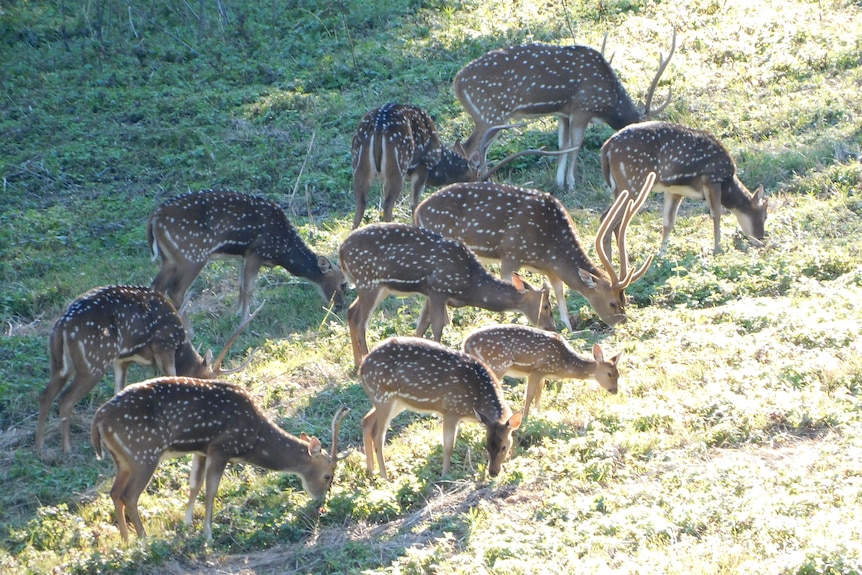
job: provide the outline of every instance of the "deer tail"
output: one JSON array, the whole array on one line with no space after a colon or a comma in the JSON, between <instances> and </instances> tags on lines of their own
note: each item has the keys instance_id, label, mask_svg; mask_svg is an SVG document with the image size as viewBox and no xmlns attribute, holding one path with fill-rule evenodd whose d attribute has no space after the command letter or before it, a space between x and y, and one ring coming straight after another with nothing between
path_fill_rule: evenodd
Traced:
<instances>
[{"instance_id":1,"label":"deer tail","mask_svg":"<svg viewBox=\"0 0 862 575\"><path fill-rule=\"evenodd\" d=\"M151 250L152 256L151 258L153 262L159 258L159 249L158 242L155 237L154 228L158 218L154 216L148 219L146 229L147 242Z\"/></svg>"},{"instance_id":2,"label":"deer tail","mask_svg":"<svg viewBox=\"0 0 862 575\"><path fill-rule=\"evenodd\" d=\"M103 455L102 451L101 432L100 432L98 420L94 420L91 426L91 441L93 446L95 450L96 458L101 460Z\"/></svg>"}]
</instances>

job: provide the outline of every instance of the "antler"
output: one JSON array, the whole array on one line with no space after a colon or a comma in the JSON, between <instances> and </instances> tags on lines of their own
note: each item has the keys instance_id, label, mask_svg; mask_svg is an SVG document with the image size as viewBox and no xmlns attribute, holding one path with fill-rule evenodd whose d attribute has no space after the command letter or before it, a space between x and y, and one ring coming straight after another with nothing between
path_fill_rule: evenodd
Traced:
<instances>
[{"instance_id":1,"label":"antler","mask_svg":"<svg viewBox=\"0 0 862 575\"><path fill-rule=\"evenodd\" d=\"M619 194L608 211L597 232L595 242L596 252L610 278L611 283L615 288L623 289L644 275L652 261L654 256L650 255L638 271L633 273L628 268L628 259L625 241L626 230L631 220L644 204L654 183L656 177L655 173L650 172L639 194L634 200L629 201L631 193L626 189ZM603 240L610 231L611 225L622 209L624 212L617 235L620 264L619 276L614 270L611 262L603 246Z\"/></svg>"},{"instance_id":2,"label":"antler","mask_svg":"<svg viewBox=\"0 0 862 575\"><path fill-rule=\"evenodd\" d=\"M609 32L606 32L603 37L603 39L600 53L601 53L602 57L605 57L606 42L608 37ZM615 55L616 54L612 54L607 60L608 65L610 65Z\"/></svg>"},{"instance_id":3,"label":"antler","mask_svg":"<svg viewBox=\"0 0 862 575\"><path fill-rule=\"evenodd\" d=\"M636 199L626 205L625 212L619 230L617 238L620 257L620 276L623 278L620 283L620 289L624 288L640 278L645 274L653 259L653 254L649 255L647 259L638 271L633 273L628 270L628 259L625 238L626 233L629 222L645 203L654 184L656 177L655 172L650 172L643 186Z\"/></svg>"},{"instance_id":4,"label":"antler","mask_svg":"<svg viewBox=\"0 0 862 575\"><path fill-rule=\"evenodd\" d=\"M652 82L646 97L645 102L644 117L651 117L651 103L660 78L664 72L675 50L676 40L676 29L674 28L670 50L666 60L660 55L660 61L658 70ZM661 113L667 107L671 100L672 88L669 88L666 100L655 110L652 113Z\"/></svg>"},{"instance_id":5,"label":"antler","mask_svg":"<svg viewBox=\"0 0 862 575\"><path fill-rule=\"evenodd\" d=\"M339 458L337 454L338 440L338 432L344 419L351 410L346 406L342 405L335 414L333 418L331 427L332 429L332 442L331 449L332 457L337 461L346 458L346 455Z\"/></svg>"},{"instance_id":6,"label":"antler","mask_svg":"<svg viewBox=\"0 0 862 575\"><path fill-rule=\"evenodd\" d=\"M258 348L253 349L247 360L241 366L227 370L221 370L221 364L230 348L238 337L251 321L253 320L263 307L265 303L265 301L251 314L241 323L230 337L214 362L212 368L213 372L219 375L223 375L236 373L244 369L250 364Z\"/></svg>"}]
</instances>

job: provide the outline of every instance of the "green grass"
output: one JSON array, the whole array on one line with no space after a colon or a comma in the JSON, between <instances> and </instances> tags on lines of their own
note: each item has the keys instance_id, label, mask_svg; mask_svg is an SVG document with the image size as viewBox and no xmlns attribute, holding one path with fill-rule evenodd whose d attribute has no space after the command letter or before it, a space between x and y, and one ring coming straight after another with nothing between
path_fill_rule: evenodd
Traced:
<instances>
[{"instance_id":1,"label":"green grass","mask_svg":"<svg viewBox=\"0 0 862 575\"><path fill-rule=\"evenodd\" d=\"M0 198L0 483L0 572L19 573L361 573L453 573L862 574L862 259L862 103L862 5L854 1L517 2L468 0L206 3L204 25L198 18L199 3L160 0L144 3L0 2ZM269 197L282 205L316 251L333 259L353 220L349 143L361 115L388 100L420 105L431 112L447 144L468 137L473 124L451 92L452 77L465 63L491 49L527 41L599 45L606 30L614 67L635 101L642 97L675 27L679 45L661 84L675 95L663 118L713 132L729 148L748 187L764 184L769 202L766 246L754 249L742 236L732 215L722 218L723 255L713 256L711 224L704 203L685 201L666 252L628 292L633 305L628 322L612 330L600 323L582 296L567 294L579 330L564 335L586 354L595 341L609 353L622 352L620 394L611 397L591 382L549 382L542 406L516 434L516 445L499 478L488 479L481 427L462 425L448 478L440 479L442 433L437 418L410 413L396 417L386 443L390 484L366 475L359 423L370 404L356 380L345 316L324 310L316 289L279 269L263 272L254 297L267 306L234 346L229 363L260 347L250 368L230 379L244 385L289 432L316 434L328 446L330 418L341 403L354 408L342 427L342 445L357 448L339 467L335 484L322 509L305 495L297 478L239 465L229 465L216 500L213 544L203 542L201 501L191 530L183 525L188 460L164 462L140 502L150 537L121 545L108 492L114 466L95 459L87 431L92 414L113 392L110 377L75 407L72 454L62 455L55 415L50 421L43 455L33 449L39 393L48 379L47 335L66 304L88 288L111 283L149 284L156 271L144 238L144 220L159 201L185 191L225 186ZM211 263L193 286L194 344L218 350L237 323L238 269L234 261ZM574 193L561 195L585 239L592 238L610 198L600 173L598 149L613 130L596 124L586 134ZM376 310L368 330L369 342L413 331L422 301L390 298ZM554 120L542 119L504 135L491 149L492 160L527 147L557 147ZM661 238L661 198L652 198L628 235L635 263L657 250ZM500 173L500 180L553 191L554 160L528 157ZM519 317L458 309L442 340L455 348L475 327ZM506 378L504 392L514 408L523 403L524 382ZM154 375L149 369L132 368L133 381ZM402 201L395 214L406 222L409 207Z\"/></svg>"}]
</instances>

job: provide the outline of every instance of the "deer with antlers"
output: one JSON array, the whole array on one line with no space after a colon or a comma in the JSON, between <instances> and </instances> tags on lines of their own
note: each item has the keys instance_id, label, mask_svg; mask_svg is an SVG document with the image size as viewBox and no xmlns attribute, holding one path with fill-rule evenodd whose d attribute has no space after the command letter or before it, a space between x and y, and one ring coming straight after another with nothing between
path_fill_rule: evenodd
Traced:
<instances>
[{"instance_id":1,"label":"deer with antlers","mask_svg":"<svg viewBox=\"0 0 862 575\"><path fill-rule=\"evenodd\" d=\"M498 475L512 445L512 433L521 425L521 413L513 413L505 400L499 382L483 363L469 355L424 339L405 337L388 338L374 348L365 358L359 370L360 383L374 406L361 421L368 474L372 474L376 454L381 478L388 480L383 457L383 447L387 430L392 419L404 410L441 415L443 420L443 476L449 472L452 453L459 423L464 420L481 422L486 428L486 447L489 456L488 473L493 477Z\"/></svg>"},{"instance_id":2,"label":"deer with antlers","mask_svg":"<svg viewBox=\"0 0 862 575\"><path fill-rule=\"evenodd\" d=\"M231 370L222 369L221 365L230 347L260 309L243 321L229 338L214 362L211 350L203 357L193 348L174 305L162 294L146 287L134 286L106 286L91 290L75 300L55 323L49 341L50 381L40 395L40 409L36 438L36 449L42 450L47 419L54 400L59 394L59 410L63 451L69 453L71 449L70 418L74 405L95 387L109 369L113 368L116 394L126 386L127 371L131 364L155 365L162 374L210 379L242 370L251 362L251 355L243 365Z\"/></svg>"},{"instance_id":3,"label":"deer with antlers","mask_svg":"<svg viewBox=\"0 0 862 575\"><path fill-rule=\"evenodd\" d=\"M354 230L360 226L367 206L367 199L372 181L379 175L383 181L383 221L392 221L394 205L401 191L405 177L411 178L411 210L416 208L425 185L440 186L455 182L480 180L486 176L485 159L485 144L481 141L477 151L467 155L459 141L452 150L447 149L441 142L434 122L427 112L414 106L389 103L370 111L362 118L353 137L351 149L353 173L353 183L356 206L353 225ZM486 141L510 126L493 126L486 132Z\"/></svg>"},{"instance_id":4,"label":"deer with antlers","mask_svg":"<svg viewBox=\"0 0 862 575\"><path fill-rule=\"evenodd\" d=\"M147 487L161 459L193 454L189 478L190 493L185 518L185 524L192 524L195 500L206 480L204 532L206 540L212 540L213 503L226 465L232 461L248 463L265 469L293 473L300 477L304 489L315 499L322 499L330 488L338 460L337 449L338 428L349 410L343 406L335 415L332 424L332 455L324 451L319 439L302 434L299 438L289 434L273 423L243 388L226 382L177 377L162 377L129 386L99 408L91 424L91 438L97 458L101 459L103 445L111 455L117 471L110 493L115 506L117 523L123 540L128 541L127 513L139 537L145 537L145 532L138 509L138 498Z\"/></svg>"},{"instance_id":5,"label":"deer with antlers","mask_svg":"<svg viewBox=\"0 0 862 575\"><path fill-rule=\"evenodd\" d=\"M601 346L597 343L592 348L592 358L581 355L559 334L520 325L494 325L476 330L463 341L463 350L486 364L499 379L505 375L527 378L522 422L526 421L532 404L538 411L545 378L562 379L595 379L603 389L612 394L617 394L619 374L618 365L621 353L606 360Z\"/></svg>"},{"instance_id":6,"label":"deer with antlers","mask_svg":"<svg viewBox=\"0 0 862 575\"><path fill-rule=\"evenodd\" d=\"M418 207L414 214L415 223L420 227L460 241L482 259L501 262L501 277L506 277L526 266L547 276L555 293L562 321L571 330L572 324L567 310L563 283L585 297L604 322L612 326L626 320L626 288L645 274L652 260L651 255L637 271L630 270L624 234L631 220L646 199L639 196L637 202L630 201L628 192L618 195L611 210L614 217L623 213L618 240L620 273L616 273L602 241L609 232L608 225L603 224L597 231L595 245L602 269L591 260L569 213L558 199L547 193L504 184L481 182L450 185L428 196Z\"/></svg>"},{"instance_id":7,"label":"deer with antlers","mask_svg":"<svg viewBox=\"0 0 862 575\"><path fill-rule=\"evenodd\" d=\"M443 328L449 323L447 307L475 306L492 311L517 310L543 329L555 329L548 288L535 289L516 275L512 275L512 282L501 281L493 276L463 244L430 231L399 223L376 223L354 230L344 241L339 250L339 258L347 278L357 287L357 297L348 309L347 316L356 366L369 351L366 339L367 325L372 312L387 295L421 294L427 298L417 324L416 336L421 337L431 325L434 340L441 341Z\"/></svg>"},{"instance_id":8,"label":"deer with antlers","mask_svg":"<svg viewBox=\"0 0 862 575\"><path fill-rule=\"evenodd\" d=\"M495 137L486 139L485 135L493 126L505 123L511 118L532 118L555 115L559 122L558 136L560 149L572 150L559 156L556 183L560 189L574 189L577 159L587 126L594 117L618 130L630 124L642 121L662 111L671 100L670 92L665 102L655 109L651 108L654 92L675 50L676 36L675 30L667 58L660 58L660 64L646 97L644 112L638 110L603 54L588 46L559 46L539 44L529 44L491 51L466 65L456 74L453 84L454 93L474 122L474 130L463 146L465 153L470 154L480 149L480 141L487 147Z\"/></svg>"},{"instance_id":9,"label":"deer with antlers","mask_svg":"<svg viewBox=\"0 0 862 575\"><path fill-rule=\"evenodd\" d=\"M666 122L645 122L627 127L614 135L605 142L601 150L601 164L605 179L615 197L623 189L638 189L650 173L656 173L656 180L653 190L664 192L662 254L665 250L681 203L684 197L707 201L713 222L714 232L714 253L720 253L720 220L723 206L733 213L746 236L757 246L765 236L765 222L767 215L767 204L762 185L752 194L738 178L734 161L719 140L710 133ZM611 224L612 229L618 230L619 220L619 216ZM606 249L610 244L610 236L605 237Z\"/></svg>"},{"instance_id":10,"label":"deer with antlers","mask_svg":"<svg viewBox=\"0 0 862 575\"><path fill-rule=\"evenodd\" d=\"M154 260L161 257L161 268L151 284L153 288L168 295L178 309L184 304L187 290L212 256L241 256L239 309L244 320L249 315L252 289L261 267L281 266L292 274L307 279L315 284L325 301L339 310L343 304L344 279L341 271L326 258L315 254L305 243L282 209L272 201L252 195L226 190L207 190L185 194L168 200L154 210L147 222L147 238Z\"/></svg>"}]
</instances>

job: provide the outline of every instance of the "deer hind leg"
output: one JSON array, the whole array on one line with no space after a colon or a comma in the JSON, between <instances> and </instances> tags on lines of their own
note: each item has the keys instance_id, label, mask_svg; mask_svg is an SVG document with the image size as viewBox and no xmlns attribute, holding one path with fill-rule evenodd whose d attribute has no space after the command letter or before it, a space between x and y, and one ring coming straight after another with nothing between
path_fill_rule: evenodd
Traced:
<instances>
[{"instance_id":1,"label":"deer hind leg","mask_svg":"<svg viewBox=\"0 0 862 575\"><path fill-rule=\"evenodd\" d=\"M370 477L373 473L374 467L375 440L377 420L376 412L376 408L373 407L364 417L362 421L363 442L363 446L366 458L366 463L367 473Z\"/></svg>"},{"instance_id":2,"label":"deer hind leg","mask_svg":"<svg viewBox=\"0 0 862 575\"><path fill-rule=\"evenodd\" d=\"M189 486L190 492L184 521L186 525L191 525L193 521L194 509L195 502L203 485L204 479L204 474L206 462L206 457L200 454L194 454L191 463L189 477Z\"/></svg>"},{"instance_id":3,"label":"deer hind leg","mask_svg":"<svg viewBox=\"0 0 862 575\"><path fill-rule=\"evenodd\" d=\"M111 446L111 452L117 469L117 473L110 494L114 503L118 526L121 535L124 541L128 541L128 531L125 514L127 513L139 537L145 537L146 533L138 509L138 501L141 494L146 488L158 464L158 460L142 462L137 460L134 469L124 460L113 454L115 447ZM133 456L127 453L128 458Z\"/></svg>"},{"instance_id":4,"label":"deer hind leg","mask_svg":"<svg viewBox=\"0 0 862 575\"><path fill-rule=\"evenodd\" d=\"M393 219L393 213L395 204L402 190L404 177L400 170L399 172L387 175L384 180L383 189L383 222L391 222Z\"/></svg>"},{"instance_id":5,"label":"deer hind leg","mask_svg":"<svg viewBox=\"0 0 862 575\"><path fill-rule=\"evenodd\" d=\"M367 200L374 174L371 168L371 159L368 157L370 148L366 146L362 146L357 153L358 154L353 173L353 188L356 204L356 206L353 223L353 229L357 228L361 225L367 206Z\"/></svg>"},{"instance_id":6,"label":"deer hind leg","mask_svg":"<svg viewBox=\"0 0 862 575\"><path fill-rule=\"evenodd\" d=\"M57 371L51 375L49 382L40 395L39 401L40 405L36 437L36 448L41 451L43 444L46 424L54 400L74 373L62 371Z\"/></svg>"},{"instance_id":7,"label":"deer hind leg","mask_svg":"<svg viewBox=\"0 0 862 575\"><path fill-rule=\"evenodd\" d=\"M254 285L258 276L261 267L263 263L263 259L255 253L249 253L244 256L242 260L240 273L239 313L243 322L250 316L250 302Z\"/></svg>"},{"instance_id":8,"label":"deer hind leg","mask_svg":"<svg viewBox=\"0 0 862 575\"><path fill-rule=\"evenodd\" d=\"M71 450L71 417L75 404L92 390L98 384L105 372L103 371L91 374L85 374L77 373L72 380L70 385L63 390L58 398L61 434L62 438L64 452L68 454Z\"/></svg>"}]
</instances>

